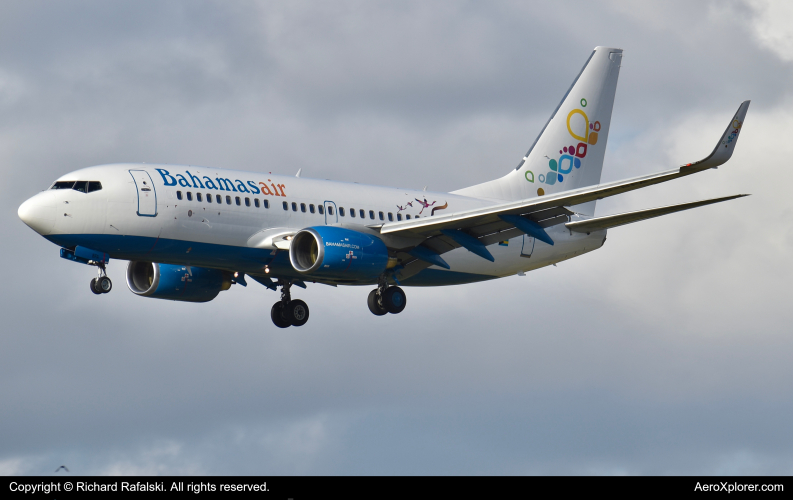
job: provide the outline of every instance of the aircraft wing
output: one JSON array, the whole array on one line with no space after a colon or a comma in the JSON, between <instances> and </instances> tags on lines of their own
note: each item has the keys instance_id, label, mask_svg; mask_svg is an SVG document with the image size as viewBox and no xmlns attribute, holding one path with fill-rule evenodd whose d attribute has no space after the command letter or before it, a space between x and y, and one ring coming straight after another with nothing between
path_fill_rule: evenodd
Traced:
<instances>
[{"instance_id":1,"label":"aircraft wing","mask_svg":"<svg viewBox=\"0 0 793 500\"><path fill-rule=\"evenodd\" d=\"M523 234L528 234L553 245L544 228L567 222L573 213L569 207L612 196L718 167L730 159L738 138L750 101L742 103L711 154L703 159L668 171L581 188L550 195L503 203L460 212L384 224L379 227L379 233L424 238L422 244L412 249L403 249L404 253L423 261L425 267L433 264L449 268L439 255L461 246L485 258L492 259L485 246ZM404 277L414 274L405 269L400 274Z\"/></svg>"}]
</instances>

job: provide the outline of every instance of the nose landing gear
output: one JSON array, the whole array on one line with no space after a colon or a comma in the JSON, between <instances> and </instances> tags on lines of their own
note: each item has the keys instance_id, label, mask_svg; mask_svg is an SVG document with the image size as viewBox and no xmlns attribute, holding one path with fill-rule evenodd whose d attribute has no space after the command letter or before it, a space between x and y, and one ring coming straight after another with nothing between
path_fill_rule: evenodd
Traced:
<instances>
[{"instance_id":1,"label":"nose landing gear","mask_svg":"<svg viewBox=\"0 0 793 500\"><path fill-rule=\"evenodd\" d=\"M290 326L302 326L309 320L309 309L307 304L301 300L292 300L290 290L292 283L288 281L281 283L279 279L279 284L282 288L281 300L273 305L271 309L271 318L276 327L282 328L286 328Z\"/></svg>"},{"instance_id":2,"label":"nose landing gear","mask_svg":"<svg viewBox=\"0 0 793 500\"><path fill-rule=\"evenodd\" d=\"M107 277L106 270L104 264L97 264L99 271L99 276L91 280L90 285L91 291L95 294L100 294L109 293L112 288L112 282L108 276Z\"/></svg>"}]
</instances>

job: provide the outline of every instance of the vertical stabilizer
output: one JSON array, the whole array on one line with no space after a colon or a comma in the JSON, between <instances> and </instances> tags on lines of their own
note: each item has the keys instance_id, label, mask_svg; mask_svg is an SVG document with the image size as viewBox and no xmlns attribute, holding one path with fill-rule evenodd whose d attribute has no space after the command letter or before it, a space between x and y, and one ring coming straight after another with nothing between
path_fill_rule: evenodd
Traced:
<instances>
[{"instance_id":1,"label":"vertical stabilizer","mask_svg":"<svg viewBox=\"0 0 793 500\"><path fill-rule=\"evenodd\" d=\"M527 153L520 161L515 170L502 178L459 190L455 194L501 200L519 200L597 184L600 180L617 83L622 56L622 49L603 47L596 47L572 85ZM594 215L594 201L574 208L577 212L589 215Z\"/></svg>"}]
</instances>

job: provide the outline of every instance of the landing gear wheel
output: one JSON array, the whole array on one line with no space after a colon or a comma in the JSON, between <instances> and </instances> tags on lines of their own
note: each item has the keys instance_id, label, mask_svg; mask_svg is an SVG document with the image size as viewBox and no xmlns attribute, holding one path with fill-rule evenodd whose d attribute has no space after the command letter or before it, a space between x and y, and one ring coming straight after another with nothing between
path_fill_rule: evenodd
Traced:
<instances>
[{"instance_id":1,"label":"landing gear wheel","mask_svg":"<svg viewBox=\"0 0 793 500\"><path fill-rule=\"evenodd\" d=\"M298 327L303 325L309 320L309 309L306 303L301 300L292 300L285 308L285 315L290 321L292 326Z\"/></svg>"},{"instance_id":2,"label":"landing gear wheel","mask_svg":"<svg viewBox=\"0 0 793 500\"><path fill-rule=\"evenodd\" d=\"M97 279L95 278L93 278L90 283L90 287L91 291L95 294L101 294L102 292L97 289L96 286Z\"/></svg>"},{"instance_id":3,"label":"landing gear wheel","mask_svg":"<svg viewBox=\"0 0 793 500\"><path fill-rule=\"evenodd\" d=\"M377 289L373 289L368 296L367 303L370 310L374 315L379 316L385 315L388 311L378 302Z\"/></svg>"},{"instance_id":4,"label":"landing gear wheel","mask_svg":"<svg viewBox=\"0 0 793 500\"><path fill-rule=\"evenodd\" d=\"M94 287L101 293L109 293L112 288L112 281L106 276L102 276L97 278Z\"/></svg>"},{"instance_id":5,"label":"landing gear wheel","mask_svg":"<svg viewBox=\"0 0 793 500\"><path fill-rule=\"evenodd\" d=\"M382 296L383 307L390 313L397 314L403 311L406 305L406 294L400 287L392 286L386 289Z\"/></svg>"},{"instance_id":6,"label":"landing gear wheel","mask_svg":"<svg viewBox=\"0 0 793 500\"><path fill-rule=\"evenodd\" d=\"M279 301L274 304L271 309L271 318L276 327L283 328L288 328L292 324L283 317L283 311L284 307L282 302Z\"/></svg>"}]
</instances>

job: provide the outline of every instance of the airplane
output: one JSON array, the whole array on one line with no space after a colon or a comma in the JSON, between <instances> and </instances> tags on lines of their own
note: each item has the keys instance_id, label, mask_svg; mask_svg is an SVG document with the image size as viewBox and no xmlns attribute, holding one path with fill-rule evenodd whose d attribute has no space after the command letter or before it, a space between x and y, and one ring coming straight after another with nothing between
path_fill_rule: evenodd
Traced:
<instances>
[{"instance_id":1,"label":"airplane","mask_svg":"<svg viewBox=\"0 0 793 500\"><path fill-rule=\"evenodd\" d=\"M732 156L750 101L742 102L709 157L667 171L606 183L600 181L623 50L601 46L596 47L526 154L510 172L500 178L447 193L364 185L288 176L187 165L118 164L95 166L70 172L19 206L18 215L25 224L60 248L61 258L97 267L97 276L89 283L93 294L108 294L113 285L105 270L110 258L127 260L126 285L136 296L204 303L235 284L247 286L246 276L272 290L281 289L281 298L271 307L271 319L278 328L304 325L309 317L308 304L291 296L292 285L305 289L308 284L374 286L367 298L368 308L377 316L402 313L408 300L402 287L464 284L521 274L602 248L609 228L746 196L742 194L605 216L594 216L597 200L719 167Z\"/></svg>"}]
</instances>

